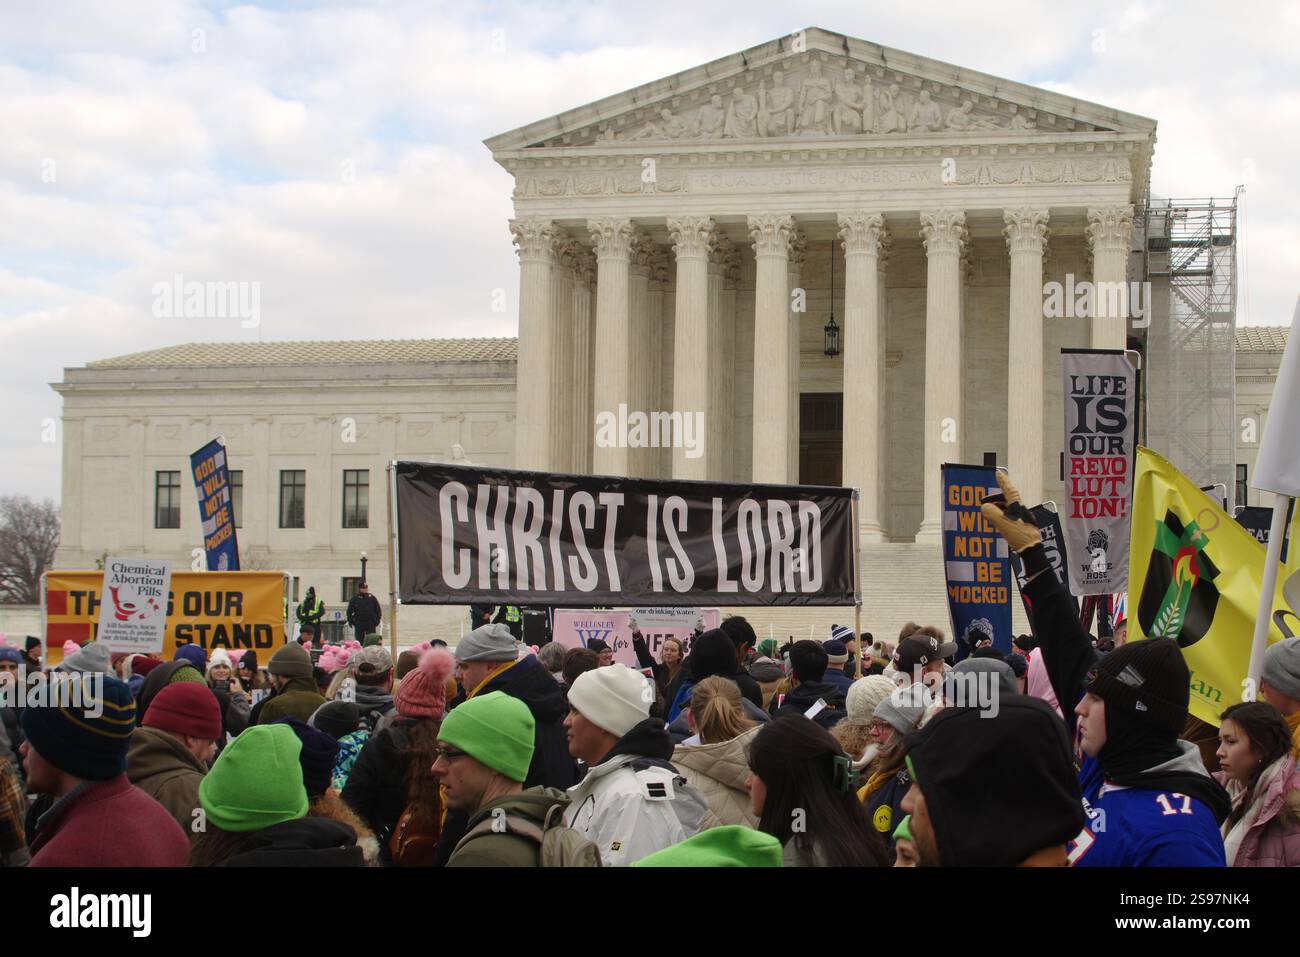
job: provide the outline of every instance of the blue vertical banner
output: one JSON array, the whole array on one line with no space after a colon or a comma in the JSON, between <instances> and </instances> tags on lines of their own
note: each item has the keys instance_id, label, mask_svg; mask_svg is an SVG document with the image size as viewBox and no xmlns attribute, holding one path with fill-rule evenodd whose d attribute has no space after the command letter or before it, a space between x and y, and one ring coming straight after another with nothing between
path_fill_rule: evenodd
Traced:
<instances>
[{"instance_id":1,"label":"blue vertical banner","mask_svg":"<svg viewBox=\"0 0 1300 957\"><path fill-rule=\"evenodd\" d=\"M980 629L993 637L994 648L1005 655L1012 650L1011 569L1007 544L982 515L979 505L985 496L1000 494L993 467L943 464L941 486L942 494L943 552L947 593L953 637L971 645L970 632Z\"/></svg>"},{"instance_id":2,"label":"blue vertical banner","mask_svg":"<svg viewBox=\"0 0 1300 957\"><path fill-rule=\"evenodd\" d=\"M191 469L198 497L199 512L208 571L238 571L240 567L225 448L219 440L214 440L191 455Z\"/></svg>"}]
</instances>

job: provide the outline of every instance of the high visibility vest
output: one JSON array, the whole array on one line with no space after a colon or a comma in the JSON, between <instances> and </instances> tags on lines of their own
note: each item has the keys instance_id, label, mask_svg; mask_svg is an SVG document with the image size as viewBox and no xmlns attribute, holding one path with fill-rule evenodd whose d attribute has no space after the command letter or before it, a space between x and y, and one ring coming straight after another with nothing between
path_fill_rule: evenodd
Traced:
<instances>
[{"instance_id":1,"label":"high visibility vest","mask_svg":"<svg viewBox=\"0 0 1300 957\"><path fill-rule=\"evenodd\" d=\"M514 623L518 622L522 620L522 614L520 610L517 606L506 606L506 618L507 622Z\"/></svg>"}]
</instances>

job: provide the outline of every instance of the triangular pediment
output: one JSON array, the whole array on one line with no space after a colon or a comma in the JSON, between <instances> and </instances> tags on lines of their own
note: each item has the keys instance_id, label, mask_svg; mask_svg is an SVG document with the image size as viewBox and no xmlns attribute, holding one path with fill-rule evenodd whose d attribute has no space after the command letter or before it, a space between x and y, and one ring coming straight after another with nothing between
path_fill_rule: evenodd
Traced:
<instances>
[{"instance_id":1,"label":"triangular pediment","mask_svg":"<svg viewBox=\"0 0 1300 957\"><path fill-rule=\"evenodd\" d=\"M752 144L840 140L886 145L912 138L958 140L1015 134L1127 133L1153 137L1156 124L1153 120L815 28L811 28L491 138L485 144L496 154L517 151L633 145Z\"/></svg>"}]
</instances>

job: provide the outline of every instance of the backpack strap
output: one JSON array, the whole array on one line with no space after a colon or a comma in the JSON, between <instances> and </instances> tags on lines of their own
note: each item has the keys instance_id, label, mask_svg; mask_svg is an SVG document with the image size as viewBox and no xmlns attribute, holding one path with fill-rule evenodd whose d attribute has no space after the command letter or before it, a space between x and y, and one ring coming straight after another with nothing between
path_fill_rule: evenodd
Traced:
<instances>
[{"instance_id":1,"label":"backpack strap","mask_svg":"<svg viewBox=\"0 0 1300 957\"><path fill-rule=\"evenodd\" d=\"M506 823L506 830L502 831L494 827L497 819L490 815L470 829L457 844L453 851L453 855L467 843L477 837L492 833L507 833L516 835L532 841L540 846L543 840L543 829L539 829L535 824L521 817L507 814L504 819ZM549 827L549 811L546 821Z\"/></svg>"}]
</instances>

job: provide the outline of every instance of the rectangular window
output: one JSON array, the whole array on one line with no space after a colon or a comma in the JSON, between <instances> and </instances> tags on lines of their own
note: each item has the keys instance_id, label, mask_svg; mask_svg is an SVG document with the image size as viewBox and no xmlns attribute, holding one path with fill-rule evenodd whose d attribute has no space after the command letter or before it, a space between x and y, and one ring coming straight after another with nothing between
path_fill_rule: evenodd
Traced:
<instances>
[{"instance_id":1,"label":"rectangular window","mask_svg":"<svg viewBox=\"0 0 1300 957\"><path fill-rule=\"evenodd\" d=\"M242 528L243 470L228 470L233 522L236 528Z\"/></svg>"},{"instance_id":2,"label":"rectangular window","mask_svg":"<svg viewBox=\"0 0 1300 957\"><path fill-rule=\"evenodd\" d=\"M343 505L342 528L368 528L368 511L369 471L364 470L343 470Z\"/></svg>"},{"instance_id":3,"label":"rectangular window","mask_svg":"<svg viewBox=\"0 0 1300 957\"><path fill-rule=\"evenodd\" d=\"M359 585L361 581L361 577L343 577L341 581L341 600L345 603L350 601L358 592Z\"/></svg>"},{"instance_id":4,"label":"rectangular window","mask_svg":"<svg viewBox=\"0 0 1300 957\"><path fill-rule=\"evenodd\" d=\"M305 470L280 470L280 528L305 528Z\"/></svg>"},{"instance_id":5,"label":"rectangular window","mask_svg":"<svg viewBox=\"0 0 1300 957\"><path fill-rule=\"evenodd\" d=\"M1236 477L1235 504L1238 506L1246 506L1248 502L1247 466L1244 464L1236 464Z\"/></svg>"},{"instance_id":6,"label":"rectangular window","mask_svg":"<svg viewBox=\"0 0 1300 957\"><path fill-rule=\"evenodd\" d=\"M180 529L180 471L156 471L155 496L155 529Z\"/></svg>"}]
</instances>

